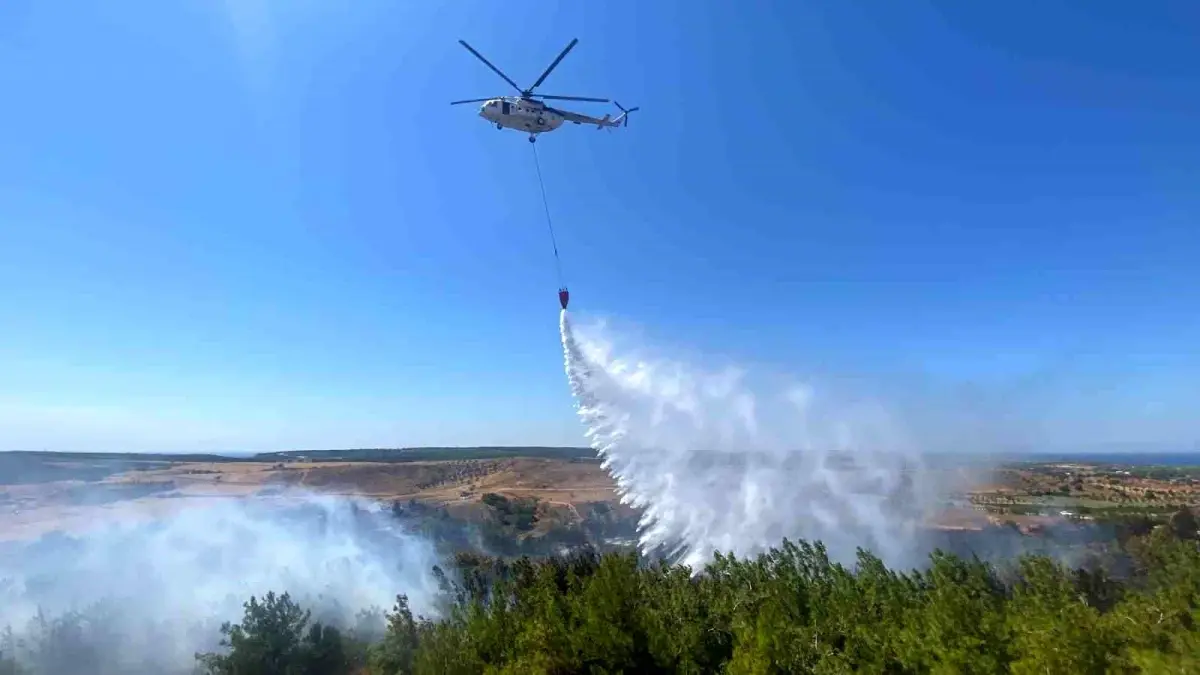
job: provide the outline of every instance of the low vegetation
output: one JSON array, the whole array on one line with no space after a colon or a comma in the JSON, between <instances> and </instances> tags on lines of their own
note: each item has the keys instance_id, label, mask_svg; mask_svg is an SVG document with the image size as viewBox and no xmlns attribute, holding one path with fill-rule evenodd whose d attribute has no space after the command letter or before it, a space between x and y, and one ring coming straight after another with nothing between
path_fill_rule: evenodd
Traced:
<instances>
[{"instance_id":1,"label":"low vegetation","mask_svg":"<svg viewBox=\"0 0 1200 675\"><path fill-rule=\"evenodd\" d=\"M266 462L285 460L303 460L311 462L331 461L378 462L399 462L470 460L483 460L513 458L541 458L548 459L598 461L592 449L584 447L500 446L482 446L478 447L440 447L384 448L328 450L306 450L255 454L247 459L251 461Z\"/></svg>"},{"instance_id":2,"label":"low vegetation","mask_svg":"<svg viewBox=\"0 0 1200 675\"><path fill-rule=\"evenodd\" d=\"M366 619L353 626L325 625L285 593L250 598L239 621L221 626L221 648L195 656L198 671L211 675L373 675L485 673L1064 673L1200 673L1200 555L1194 514L1184 509L1164 524L1115 542L1108 555L1073 570L1045 556L1025 556L1001 567L938 552L925 570L901 573L863 552L853 569L830 561L820 543L787 542L754 560L719 557L697 576L686 568L640 560L633 554L583 552L540 560L459 554L450 572L435 571L443 588L438 618L416 617L402 595L379 624ZM74 615L42 623L42 633L20 644L0 639L0 674L58 675L87 662L96 673L121 672L106 666L84 636L101 629L103 623ZM510 503L500 509L520 521L525 510Z\"/></svg>"},{"instance_id":3,"label":"low vegetation","mask_svg":"<svg viewBox=\"0 0 1200 675\"><path fill-rule=\"evenodd\" d=\"M974 490L969 500L978 507L993 515L1060 515L1066 510L1067 515L1083 517L1114 515L1163 515L1171 513L1183 506L1200 506L1200 466L1134 466L1098 463L1024 463L1001 467L996 471L995 484L989 488Z\"/></svg>"},{"instance_id":4,"label":"low vegetation","mask_svg":"<svg viewBox=\"0 0 1200 675\"><path fill-rule=\"evenodd\" d=\"M296 672L319 673L669 673L875 672L900 673L1007 673L1194 672L1200 667L1200 557L1194 533L1166 526L1127 542L1124 552L1134 564L1134 573L1119 580L1103 568L1069 570L1044 557L1026 557L1006 572L975 561L937 553L926 571L903 574L885 568L878 559L862 553L855 571L829 561L820 545L784 542L780 548L751 561L720 557L698 578L683 568L664 565L640 566L633 555L584 553L537 562L460 556L456 582L445 581L447 607L441 621L414 617L402 596L390 614L385 635L373 644L311 623L286 595L248 603L242 623L226 627L228 652L200 656L209 673L285 673L272 663L294 664Z\"/></svg>"},{"instance_id":5,"label":"low vegetation","mask_svg":"<svg viewBox=\"0 0 1200 675\"><path fill-rule=\"evenodd\" d=\"M196 671L213 675L398 675L404 673L1137 673L1200 672L1200 526L1190 505L1200 504L1200 469L1056 464L1007 466L995 486L971 495L976 508L994 515L1063 514L1094 521L1082 530L1107 538L1078 543L1065 567L1064 544L1049 533L1032 537L995 527L947 534L953 542L920 572L893 571L865 552L850 568L831 562L818 542L787 542L757 559L718 558L702 573L638 557L626 548L637 516L604 501L557 502L559 491L536 493L544 475L527 473L505 483L494 481L510 449L480 448L467 458L456 449L330 451L273 455L263 473L315 488L359 478L338 461L384 458L390 468L366 472L382 482L396 470L416 489L445 491L442 501L395 498L392 514L436 543L455 563L438 574L441 601L433 617L416 616L402 595L388 613L377 607L352 625L327 622L284 590L248 599L241 619L206 632L221 647L195 656ZM81 672L118 675L176 672L125 645L126 636L111 635L101 609L86 609L59 617L37 616L32 626L0 634L0 675L62 675ZM167 456L140 462L123 457L28 455L0 457L29 482L100 479L120 471L145 473L135 484L109 480L89 492L75 487L55 493L58 500L128 499L167 492L186 479L202 481L219 470ZM998 529L1023 540L1045 540L1054 555L1029 555L997 564L947 551L981 550L966 539L998 541ZM544 456L586 462L586 450L549 448ZM455 461L429 466L402 463L446 459L451 451ZM531 449L511 449L513 456L528 456ZM304 464L322 460L321 472Z\"/></svg>"}]
</instances>

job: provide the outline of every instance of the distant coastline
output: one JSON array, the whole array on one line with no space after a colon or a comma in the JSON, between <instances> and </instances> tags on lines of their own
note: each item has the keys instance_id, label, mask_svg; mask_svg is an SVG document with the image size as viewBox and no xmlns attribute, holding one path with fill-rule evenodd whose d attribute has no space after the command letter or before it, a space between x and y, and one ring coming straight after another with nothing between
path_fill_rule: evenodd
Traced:
<instances>
[{"instance_id":1,"label":"distant coastline","mask_svg":"<svg viewBox=\"0 0 1200 675\"><path fill-rule=\"evenodd\" d=\"M1170 452L1155 451L1141 452L1127 452L1086 452L1064 453L1027 453L1011 456L1010 461L1023 461L1041 463L1055 462L1106 465L1147 466L1189 466L1200 465L1200 451L1186 452L1182 451Z\"/></svg>"},{"instance_id":2,"label":"distant coastline","mask_svg":"<svg viewBox=\"0 0 1200 675\"><path fill-rule=\"evenodd\" d=\"M596 461L595 451L586 447L562 446L489 446L317 449L266 452L232 451L205 453L147 453L125 452L33 451L14 450L0 451L0 458L7 457L11 461L20 457L60 461L193 462L239 462L322 461L399 462L534 457L582 461ZM1030 451L1015 453L978 454L974 453L935 453L928 457L973 463L1079 463L1100 465L1151 466L1200 466L1200 451Z\"/></svg>"}]
</instances>

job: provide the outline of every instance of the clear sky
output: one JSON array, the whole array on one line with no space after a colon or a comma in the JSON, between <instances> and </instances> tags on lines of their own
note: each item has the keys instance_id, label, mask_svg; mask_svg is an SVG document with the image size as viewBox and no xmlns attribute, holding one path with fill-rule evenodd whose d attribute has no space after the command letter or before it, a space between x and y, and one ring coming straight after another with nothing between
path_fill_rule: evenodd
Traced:
<instances>
[{"instance_id":1,"label":"clear sky","mask_svg":"<svg viewBox=\"0 0 1200 675\"><path fill-rule=\"evenodd\" d=\"M20 0L0 5L0 449L222 450L435 444L583 443L562 371L553 265L529 145L518 131L498 131L452 99L508 94L507 85L456 43L464 38L521 84L529 84L573 36L581 40L539 92L608 97L642 108L627 128L608 133L571 125L542 138L538 145L574 308L635 322L656 340L783 372L911 373L958 382L1036 382L1052 392L1058 442L1197 442L1200 420L1200 4L1193 2L737 2L674 0L561 3L268 0L80 3L74 7ZM583 103L575 109L601 115L613 106Z\"/></svg>"}]
</instances>

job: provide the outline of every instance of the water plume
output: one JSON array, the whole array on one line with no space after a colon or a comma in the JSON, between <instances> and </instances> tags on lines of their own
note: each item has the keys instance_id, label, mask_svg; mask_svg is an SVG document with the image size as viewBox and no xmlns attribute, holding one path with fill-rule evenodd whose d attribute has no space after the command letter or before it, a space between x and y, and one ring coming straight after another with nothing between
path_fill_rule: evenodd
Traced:
<instances>
[{"instance_id":1,"label":"water plume","mask_svg":"<svg viewBox=\"0 0 1200 675\"><path fill-rule=\"evenodd\" d=\"M621 357L602 328L589 331L574 328L566 311L561 312L560 325L567 377L589 441L615 480L623 502L641 508L640 545L645 552L658 551L697 570L717 552L752 555L779 544L784 537L822 541L833 559L852 564L859 547L869 549L890 565L912 566L923 556L920 526L938 500L915 444L884 406L869 400L829 401L809 386L785 386L770 397L759 396L749 387L746 372L736 369L707 372L670 359Z\"/></svg>"}]
</instances>

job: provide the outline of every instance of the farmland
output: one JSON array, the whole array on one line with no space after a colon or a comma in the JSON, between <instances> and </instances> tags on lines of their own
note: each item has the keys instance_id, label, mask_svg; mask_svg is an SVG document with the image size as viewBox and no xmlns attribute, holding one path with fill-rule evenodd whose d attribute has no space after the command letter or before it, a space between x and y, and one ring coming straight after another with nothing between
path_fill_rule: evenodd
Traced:
<instances>
[{"instance_id":1,"label":"farmland","mask_svg":"<svg viewBox=\"0 0 1200 675\"><path fill-rule=\"evenodd\" d=\"M349 450L272 453L247 457L40 453L0 453L0 539L25 539L56 531L79 531L130 518L153 519L181 509L223 499L283 499L296 488L323 494L350 496L405 506L410 513L437 513L460 522L500 520L525 509L529 516L512 516L516 535L533 538L557 527L574 527L602 518L601 530L629 531L638 513L619 503L613 481L586 448L422 448L408 450ZM1099 462L1023 462L1005 463L965 476L959 468L941 467L942 483L956 485L930 526L948 529L975 529L1007 522L1023 526L1067 519L1082 520L1131 515L1165 517L1183 505L1200 506L1200 469L1195 466L1136 465Z\"/></svg>"}]
</instances>

